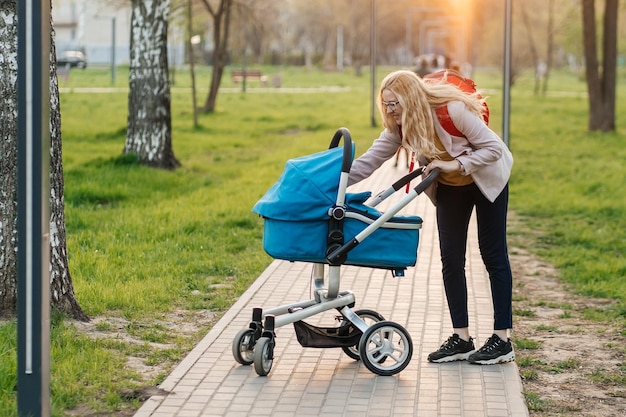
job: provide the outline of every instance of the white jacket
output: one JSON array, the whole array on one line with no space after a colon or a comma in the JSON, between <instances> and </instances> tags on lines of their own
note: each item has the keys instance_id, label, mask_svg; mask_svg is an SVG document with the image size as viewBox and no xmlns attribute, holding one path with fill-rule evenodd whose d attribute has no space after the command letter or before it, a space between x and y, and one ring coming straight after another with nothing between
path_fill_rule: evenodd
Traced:
<instances>
[{"instance_id":1,"label":"white jacket","mask_svg":"<svg viewBox=\"0 0 626 417\"><path fill-rule=\"evenodd\" d=\"M460 161L464 168L466 175L471 175L474 182L489 201L493 202L505 187L509 179L513 163L512 154L498 135L485 124L480 117L465 108L463 102L450 102L448 106L448 112L456 128L466 136L464 137L450 135L441 125L433 109L433 117L436 132L447 152L454 158ZM369 176L386 161L394 155L401 144L401 137L385 129L372 145L367 152L353 162L350 172L348 185L354 184ZM423 156L418 156L419 163L425 166L427 162Z\"/></svg>"}]
</instances>

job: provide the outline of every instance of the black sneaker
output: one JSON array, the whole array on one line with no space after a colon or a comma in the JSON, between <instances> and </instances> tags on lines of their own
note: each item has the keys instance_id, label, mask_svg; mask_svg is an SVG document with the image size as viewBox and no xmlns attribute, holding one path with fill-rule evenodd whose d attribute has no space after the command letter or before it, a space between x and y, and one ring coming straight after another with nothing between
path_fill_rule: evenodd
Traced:
<instances>
[{"instance_id":1,"label":"black sneaker","mask_svg":"<svg viewBox=\"0 0 626 417\"><path fill-rule=\"evenodd\" d=\"M475 351L474 343L472 338L468 341L461 339L458 334L454 333L445 343L444 342L438 350L429 354L428 359L429 362L439 363L463 360L467 360L470 355Z\"/></svg>"},{"instance_id":2,"label":"black sneaker","mask_svg":"<svg viewBox=\"0 0 626 417\"><path fill-rule=\"evenodd\" d=\"M509 338L506 342L495 334L493 334L480 349L471 355L468 359L470 363L486 365L510 362L515 360L515 356L511 341Z\"/></svg>"}]
</instances>

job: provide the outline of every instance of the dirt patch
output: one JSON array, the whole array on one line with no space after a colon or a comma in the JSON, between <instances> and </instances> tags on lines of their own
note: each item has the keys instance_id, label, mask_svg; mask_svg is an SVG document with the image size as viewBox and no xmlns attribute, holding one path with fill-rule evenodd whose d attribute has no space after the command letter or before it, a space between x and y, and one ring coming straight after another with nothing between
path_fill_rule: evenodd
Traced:
<instances>
[{"instance_id":1,"label":"dirt patch","mask_svg":"<svg viewBox=\"0 0 626 417\"><path fill-rule=\"evenodd\" d=\"M220 319L218 313L205 310L188 311L178 310L167 314L159 319L152 320L148 323L132 322L120 317L94 317L88 322L72 322L81 333L97 339L109 339L143 346L147 345L154 351L176 348L182 339L191 347ZM140 357L128 355L126 359L126 365L142 377L145 386L135 389L124 389L119 392L120 397L124 400L123 408L110 412L97 412L84 405L80 405L74 409L64 411L68 416L111 417L128 417L134 415L137 409L131 405L137 401L141 403L154 395L166 395L166 392L153 385L153 381L160 376L169 374L176 364L165 360L154 363L147 361L145 357ZM146 340L147 333L158 336L159 332L167 335L164 342Z\"/></svg>"},{"instance_id":2,"label":"dirt patch","mask_svg":"<svg viewBox=\"0 0 626 417\"><path fill-rule=\"evenodd\" d=\"M614 417L626 415L626 371L624 330L614 323L598 322L585 319L584 310L609 307L614 301L577 296L568 290L556 279L557 271L526 252L516 249L511 259L514 276L514 338L517 342L516 355L528 407L531 417L573 416Z\"/></svg>"}]
</instances>

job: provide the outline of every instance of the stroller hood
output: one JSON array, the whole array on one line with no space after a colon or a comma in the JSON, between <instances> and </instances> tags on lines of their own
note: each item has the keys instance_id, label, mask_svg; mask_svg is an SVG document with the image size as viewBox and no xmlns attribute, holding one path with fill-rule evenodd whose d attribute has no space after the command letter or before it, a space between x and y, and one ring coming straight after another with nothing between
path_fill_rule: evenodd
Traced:
<instances>
[{"instance_id":1,"label":"stroller hood","mask_svg":"<svg viewBox=\"0 0 626 417\"><path fill-rule=\"evenodd\" d=\"M252 211L264 217L278 220L295 221L307 221L328 219L328 211L336 202L342 165L343 150L340 146L317 153L288 160L281 176L278 180L254 206ZM354 146L351 153L354 157Z\"/></svg>"}]
</instances>

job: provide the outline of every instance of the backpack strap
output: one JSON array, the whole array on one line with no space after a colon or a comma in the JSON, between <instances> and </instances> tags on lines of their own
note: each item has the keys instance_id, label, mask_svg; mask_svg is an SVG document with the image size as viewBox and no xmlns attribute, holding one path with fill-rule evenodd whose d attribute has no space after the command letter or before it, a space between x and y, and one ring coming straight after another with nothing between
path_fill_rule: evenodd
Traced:
<instances>
[{"instance_id":1,"label":"backpack strap","mask_svg":"<svg viewBox=\"0 0 626 417\"><path fill-rule=\"evenodd\" d=\"M424 76L423 80L428 83L440 83L445 82L456 86L460 89L468 94L473 94L477 93L475 81L470 78L464 76L458 71L451 69L444 69ZM455 136L464 137L464 135L456 128L449 115L447 107L445 105L435 109L440 122L446 131L450 134ZM489 109L487 103L483 102L484 108L482 116L485 123L488 125L489 121ZM477 97L482 98L479 93Z\"/></svg>"},{"instance_id":2,"label":"backpack strap","mask_svg":"<svg viewBox=\"0 0 626 417\"><path fill-rule=\"evenodd\" d=\"M446 104L435 109L436 114L439 121L442 126L446 132L453 136L461 137L465 137L465 135L457 129L452 120L449 114L448 109Z\"/></svg>"}]
</instances>

